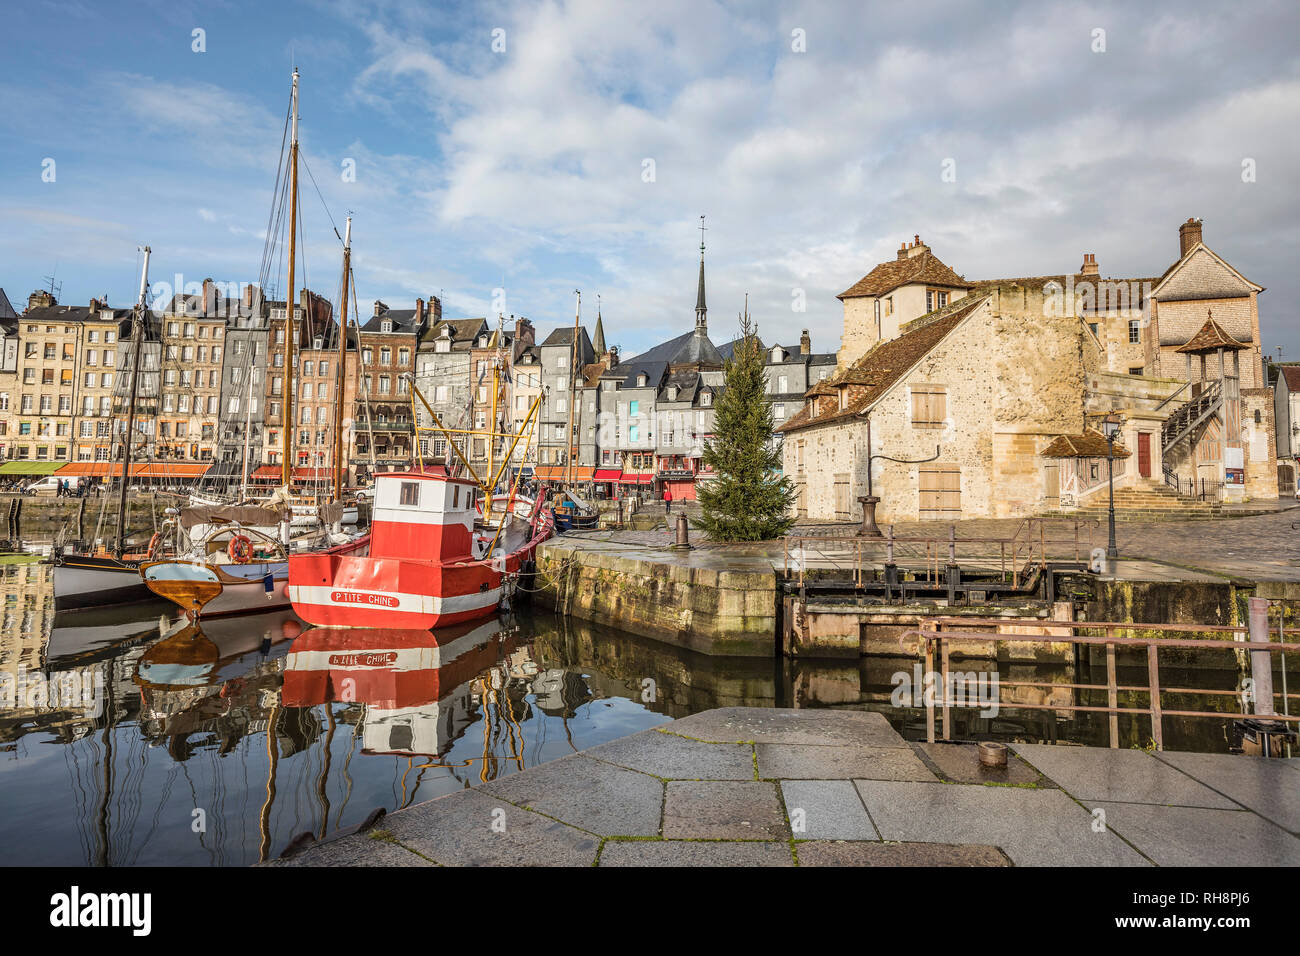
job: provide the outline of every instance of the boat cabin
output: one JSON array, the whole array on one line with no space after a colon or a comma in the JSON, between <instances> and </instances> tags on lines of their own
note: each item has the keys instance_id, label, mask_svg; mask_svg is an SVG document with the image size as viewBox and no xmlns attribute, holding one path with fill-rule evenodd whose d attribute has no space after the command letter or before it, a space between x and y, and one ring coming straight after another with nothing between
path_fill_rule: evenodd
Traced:
<instances>
[{"instance_id":1,"label":"boat cabin","mask_svg":"<svg viewBox=\"0 0 1300 956\"><path fill-rule=\"evenodd\" d=\"M483 546L476 542L475 531L477 482L467 478L457 478L419 472L396 472L376 474L371 531L370 557L375 558L400 558L430 560L452 560L479 556Z\"/></svg>"}]
</instances>

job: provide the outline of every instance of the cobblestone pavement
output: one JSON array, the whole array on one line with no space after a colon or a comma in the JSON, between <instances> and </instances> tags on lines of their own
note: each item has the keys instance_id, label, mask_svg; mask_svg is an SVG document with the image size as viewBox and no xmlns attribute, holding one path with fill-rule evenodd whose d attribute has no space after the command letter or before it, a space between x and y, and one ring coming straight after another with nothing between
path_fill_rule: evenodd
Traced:
<instances>
[{"instance_id":1,"label":"cobblestone pavement","mask_svg":"<svg viewBox=\"0 0 1300 956\"><path fill-rule=\"evenodd\" d=\"M1117 523L1117 545L1121 558L1141 559L1236 579L1256 581L1300 581L1300 531L1292 528L1293 523L1300 524L1300 510L1293 509L1266 514L1224 519ZM972 519L955 522L902 522L893 527L898 538L932 538L943 548L952 526L958 538L1010 539L1023 530L1024 519ZM649 531L613 530L566 535L566 540L585 538L652 548L670 546L674 540L667 523ZM747 556L766 555L780 566L785 548L781 541L731 545L709 542L701 530L692 529L692 545L707 551L728 551ZM1047 519L1048 556L1073 559L1075 521L1068 519ZM1106 522L1079 521L1079 547L1084 560L1092 547L1105 547L1107 535ZM858 524L821 522L797 524L792 535L854 536ZM900 546L898 555L924 556L924 545ZM988 545L985 553L997 555L997 545Z\"/></svg>"},{"instance_id":2,"label":"cobblestone pavement","mask_svg":"<svg viewBox=\"0 0 1300 956\"><path fill-rule=\"evenodd\" d=\"M909 745L879 713L737 707L706 711L389 815L374 830L310 847L272 866L386 865L720 866L1044 866L1300 866L1300 760L1025 744L1012 745L1007 768L981 768L974 744Z\"/></svg>"}]
</instances>

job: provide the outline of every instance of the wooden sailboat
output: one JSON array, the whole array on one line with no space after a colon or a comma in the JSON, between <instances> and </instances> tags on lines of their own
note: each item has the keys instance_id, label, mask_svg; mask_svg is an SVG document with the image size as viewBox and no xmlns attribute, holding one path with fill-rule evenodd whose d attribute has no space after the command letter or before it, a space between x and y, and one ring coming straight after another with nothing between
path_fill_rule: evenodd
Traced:
<instances>
[{"instance_id":1,"label":"wooden sailboat","mask_svg":"<svg viewBox=\"0 0 1300 956\"><path fill-rule=\"evenodd\" d=\"M126 548L126 527L128 494L144 332L150 247L144 246L138 299L133 311L126 429L122 441L122 472L120 481L115 544L111 553L72 554L60 553L54 559L53 580L56 610L74 610L134 603L151 599L153 595L140 578L140 563L153 558L161 541L159 534L154 537L145 553L129 554Z\"/></svg>"},{"instance_id":2,"label":"wooden sailboat","mask_svg":"<svg viewBox=\"0 0 1300 956\"><path fill-rule=\"evenodd\" d=\"M599 516L596 508L573 492L574 476L574 461L580 450L580 442L575 440L574 429L574 417L580 397L577 391L577 383L581 370L581 352L579 346L581 331L581 293L575 289L577 300L575 308L575 321L571 348L568 407L569 411L565 452L565 490L554 495L552 505L556 527L559 532L597 528Z\"/></svg>"},{"instance_id":3,"label":"wooden sailboat","mask_svg":"<svg viewBox=\"0 0 1300 956\"><path fill-rule=\"evenodd\" d=\"M191 534L191 550L173 559L141 563L140 574L149 590L181 607L191 619L265 611L288 606L288 560L294 549L323 548L323 554L340 555L365 551L369 535L347 535L322 527L323 539L291 541L293 510L288 497L292 481L292 439L296 389L294 383L297 299L295 284L298 177L298 70L292 75L289 171L288 295L285 322L285 421L282 450L282 487L279 493L259 506L226 509L226 514L200 515L211 520L201 535ZM350 223L344 251L345 293L350 259ZM335 416L335 431L341 430L341 408ZM347 334L345 324L339 336ZM341 514L342 502L335 507Z\"/></svg>"}]
</instances>

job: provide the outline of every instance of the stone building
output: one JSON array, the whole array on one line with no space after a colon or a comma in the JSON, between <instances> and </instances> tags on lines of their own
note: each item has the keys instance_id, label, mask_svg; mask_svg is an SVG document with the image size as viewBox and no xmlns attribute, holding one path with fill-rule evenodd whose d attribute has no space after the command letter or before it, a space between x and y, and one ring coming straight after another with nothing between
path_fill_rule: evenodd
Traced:
<instances>
[{"instance_id":1,"label":"stone building","mask_svg":"<svg viewBox=\"0 0 1300 956\"><path fill-rule=\"evenodd\" d=\"M942 308L967 294L972 286L939 259L917 234L913 242L901 244L895 259L877 265L848 289L837 296L843 305L844 329L841 348L837 357L839 367L847 367L877 344L897 337L902 327L916 318Z\"/></svg>"},{"instance_id":2,"label":"stone building","mask_svg":"<svg viewBox=\"0 0 1300 956\"><path fill-rule=\"evenodd\" d=\"M73 429L75 438L74 460L80 462L106 462L111 461L114 443L115 394L124 386L117 375L118 339L122 325L130 323L131 309L114 309L97 299L92 299L86 316L80 327L78 349L79 357Z\"/></svg>"},{"instance_id":3,"label":"stone building","mask_svg":"<svg viewBox=\"0 0 1300 956\"><path fill-rule=\"evenodd\" d=\"M410 384L417 370L416 355L421 337L430 323L430 310L440 319L442 303L433 296L428 310L424 299L417 299L413 309L391 309L381 301L375 301L373 315L358 330L361 384L357 394L356 424L357 456L377 471L391 471L409 467L413 459L414 437Z\"/></svg>"},{"instance_id":4,"label":"stone building","mask_svg":"<svg viewBox=\"0 0 1300 956\"><path fill-rule=\"evenodd\" d=\"M473 342L487 329L486 319L479 317L443 320L429 323L418 341L415 385L446 428L464 428L473 421L470 416ZM421 453L426 462L445 463L449 452L446 438L433 429L433 420L422 403L417 401L417 423L422 430L420 434ZM467 450L463 438L458 444L462 451Z\"/></svg>"},{"instance_id":5,"label":"stone building","mask_svg":"<svg viewBox=\"0 0 1300 956\"><path fill-rule=\"evenodd\" d=\"M247 453L247 470L250 474L262 464L264 451L265 398L269 326L269 309L258 287L249 284L244 286L238 305L230 310L225 334L225 353L219 401L221 412L218 458L226 464L224 470L231 476L237 475Z\"/></svg>"},{"instance_id":6,"label":"stone building","mask_svg":"<svg viewBox=\"0 0 1300 956\"><path fill-rule=\"evenodd\" d=\"M1275 445L1278 461L1279 495L1294 495L1297 489L1296 466L1300 459L1300 365L1293 363L1273 363L1270 367L1270 376L1273 380L1274 396Z\"/></svg>"},{"instance_id":7,"label":"stone building","mask_svg":"<svg viewBox=\"0 0 1300 956\"><path fill-rule=\"evenodd\" d=\"M562 326L555 329L538 347L541 359L541 378L544 396L539 424L540 432L538 437L539 461L544 464L565 465L571 458L579 466L581 416L580 407L571 415L571 404L581 401L582 369L595 361L595 349L584 325L577 328L577 343L575 347L575 330L573 326Z\"/></svg>"},{"instance_id":8,"label":"stone building","mask_svg":"<svg viewBox=\"0 0 1300 956\"><path fill-rule=\"evenodd\" d=\"M50 462L69 462L71 458L78 348L82 323L90 312L88 307L60 306L50 293L39 291L30 296L28 307L18 321L19 343L15 373L16 402L11 402L10 458Z\"/></svg>"},{"instance_id":9,"label":"stone building","mask_svg":"<svg viewBox=\"0 0 1300 956\"><path fill-rule=\"evenodd\" d=\"M283 466L283 428L295 429L297 422L288 418L294 401L285 391L286 329L287 301L279 300L268 303L266 374L263 395L265 402L262 459L264 466ZM300 362L302 350L323 347L324 337L334 325L332 305L329 301L307 289L302 289L296 302L293 322L295 367ZM293 442L294 458L299 456L297 445Z\"/></svg>"},{"instance_id":10,"label":"stone building","mask_svg":"<svg viewBox=\"0 0 1300 956\"><path fill-rule=\"evenodd\" d=\"M220 427L226 325L232 314L238 314L242 302L221 295L212 278L203 280L201 293L192 295L179 294L164 308L162 341L163 353L161 413L158 422L158 457L209 463L217 459L221 440Z\"/></svg>"},{"instance_id":11,"label":"stone building","mask_svg":"<svg viewBox=\"0 0 1300 956\"><path fill-rule=\"evenodd\" d=\"M1271 390L1251 387L1262 380L1255 295L1260 291L1202 246L1197 221L1182 227L1181 258L1159 279L1101 279L1092 253L1077 274L972 282L947 304L890 330L863 355L808 391L803 409L782 427L784 467L799 488L798 511L811 518L860 519L859 496L878 496L880 520L1022 515L1095 506L1104 487L1105 461L1095 455L1063 459L1054 453L1062 444L1093 449L1101 418L1114 414L1123 419L1115 483L1139 496L1189 492L1188 480L1222 498L1277 495ZM1215 324L1207 313L1224 300L1235 319L1231 332ZM846 329L860 336L861 305L845 300Z\"/></svg>"}]
</instances>

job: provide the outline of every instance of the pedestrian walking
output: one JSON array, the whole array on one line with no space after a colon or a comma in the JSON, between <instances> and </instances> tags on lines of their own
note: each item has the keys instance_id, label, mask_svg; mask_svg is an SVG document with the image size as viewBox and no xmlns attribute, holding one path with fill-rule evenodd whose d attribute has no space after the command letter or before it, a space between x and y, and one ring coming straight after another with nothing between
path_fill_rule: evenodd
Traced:
<instances>
[{"instance_id":1,"label":"pedestrian walking","mask_svg":"<svg viewBox=\"0 0 1300 956\"><path fill-rule=\"evenodd\" d=\"M666 515L671 513L672 496L670 489L665 488L663 499L665 503L665 513Z\"/></svg>"}]
</instances>

